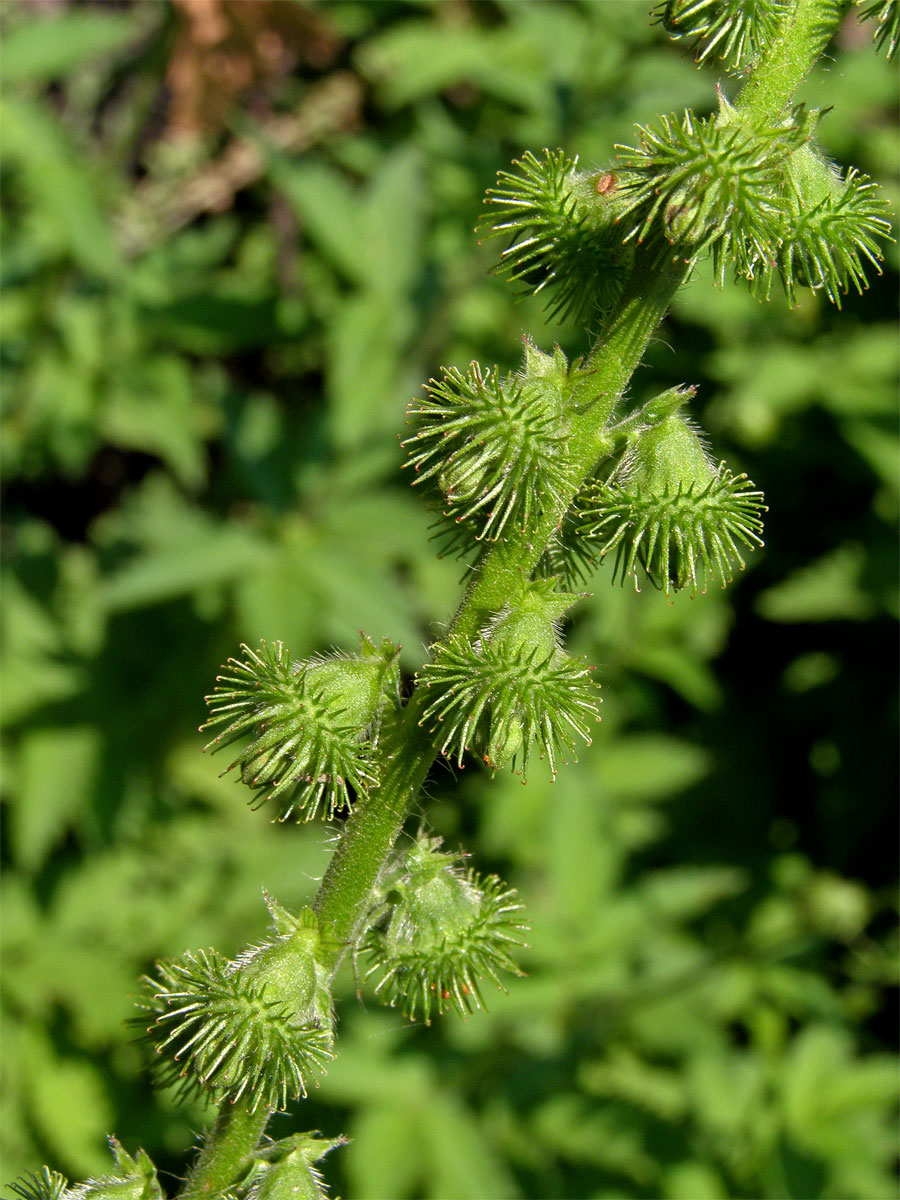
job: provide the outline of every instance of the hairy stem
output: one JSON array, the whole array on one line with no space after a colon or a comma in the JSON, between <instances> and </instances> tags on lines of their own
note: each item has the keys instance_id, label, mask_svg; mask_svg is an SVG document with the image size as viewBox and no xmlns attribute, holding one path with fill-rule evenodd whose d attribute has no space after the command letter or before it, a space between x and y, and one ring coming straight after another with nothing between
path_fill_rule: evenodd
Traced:
<instances>
[{"instance_id":1,"label":"hairy stem","mask_svg":"<svg viewBox=\"0 0 900 1200\"><path fill-rule=\"evenodd\" d=\"M577 449L568 491L530 534L516 532L484 553L448 632L474 635L487 614L503 609L523 575L530 575L580 485L611 448L603 429L625 390L651 338L688 270L684 262L665 257L665 246L638 246L632 273L616 312L602 329L585 364L591 369L574 396L577 414L571 428L571 445ZM381 783L377 790L355 805L315 898L326 964L334 973L365 918L368 900L431 766L440 742L419 723L428 704L419 687L383 735ZM735 100L737 108L760 125L777 121L836 28L844 5L838 0L798 0L770 48ZM225 1105L182 1195L182 1200L216 1196L241 1176L262 1136L269 1114L264 1109L252 1115L240 1105Z\"/></svg>"},{"instance_id":2,"label":"hairy stem","mask_svg":"<svg viewBox=\"0 0 900 1200\"><path fill-rule=\"evenodd\" d=\"M738 95L734 106L762 125L774 123L791 101L796 91L836 31L846 5L842 0L797 0L793 11L784 19L779 33Z\"/></svg>"},{"instance_id":3,"label":"hairy stem","mask_svg":"<svg viewBox=\"0 0 900 1200\"><path fill-rule=\"evenodd\" d=\"M660 261L658 247L639 247L630 281L615 313L597 339L585 365L594 369L574 399L582 411L573 423L571 442L577 449L572 485L559 510L550 511L529 538L514 533L484 555L448 632L472 636L487 614L502 609L520 578L533 570L565 508L604 451L602 430L642 358L651 337L688 271L683 261ZM386 743L381 787L353 811L314 901L332 966L335 970L362 917L372 889L436 754L435 740L419 726L425 703L418 688ZM776 120L834 32L844 5L838 0L798 0L771 47L736 99L737 107L762 124Z\"/></svg>"},{"instance_id":4,"label":"hairy stem","mask_svg":"<svg viewBox=\"0 0 900 1200\"><path fill-rule=\"evenodd\" d=\"M586 363L593 371L574 400L581 410L573 425L572 444L579 447L572 483L558 510L550 511L530 538L514 533L487 552L448 632L473 635L485 614L500 610L508 600L518 579L532 571L576 490L591 471L601 450L601 431L643 355L650 338L687 271L682 261L660 265L649 247L639 255L628 289L615 316L601 333ZM418 687L385 744L381 784L377 791L359 803L349 818L314 903L331 964L335 969L365 912L366 902L436 754L435 738L418 725L426 704Z\"/></svg>"},{"instance_id":5,"label":"hairy stem","mask_svg":"<svg viewBox=\"0 0 900 1200\"><path fill-rule=\"evenodd\" d=\"M238 1182L253 1160L254 1153L263 1134L270 1115L269 1110L261 1107L252 1112L244 1103L224 1103L213 1128L207 1136L198 1158L181 1194L181 1200L213 1200L222 1196L226 1189Z\"/></svg>"}]
</instances>

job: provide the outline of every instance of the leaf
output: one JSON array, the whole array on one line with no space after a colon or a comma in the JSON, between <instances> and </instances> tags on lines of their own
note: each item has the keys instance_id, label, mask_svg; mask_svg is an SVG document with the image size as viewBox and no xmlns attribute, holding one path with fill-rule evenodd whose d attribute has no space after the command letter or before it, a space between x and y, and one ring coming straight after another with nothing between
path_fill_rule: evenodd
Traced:
<instances>
[{"instance_id":1,"label":"leaf","mask_svg":"<svg viewBox=\"0 0 900 1200\"><path fill-rule=\"evenodd\" d=\"M604 745L594 767L600 779L617 797L629 801L650 801L683 791L704 777L710 769L709 752L700 747L663 734L649 734L625 736L620 734Z\"/></svg>"},{"instance_id":2,"label":"leaf","mask_svg":"<svg viewBox=\"0 0 900 1200\"><path fill-rule=\"evenodd\" d=\"M68 140L47 109L36 101L5 96L0 99L0 112L4 133L4 152L7 164L21 170L23 183L38 213L47 224L47 233L68 249L84 271L109 280L119 274L121 262L110 228L109 222L83 160L76 157Z\"/></svg>"},{"instance_id":3,"label":"leaf","mask_svg":"<svg viewBox=\"0 0 900 1200\"><path fill-rule=\"evenodd\" d=\"M84 669L65 656L59 623L47 606L39 603L8 569L4 574L2 594L4 672L3 677L3 723L9 727L25 719L42 706L74 696L84 686Z\"/></svg>"},{"instance_id":4,"label":"leaf","mask_svg":"<svg viewBox=\"0 0 900 1200\"><path fill-rule=\"evenodd\" d=\"M119 612L154 604L232 581L265 566L271 554L264 539L237 524L218 521L180 496L167 477L151 474L120 510L99 523L94 534L100 545L119 542L141 550L101 580L97 592L106 611Z\"/></svg>"},{"instance_id":5,"label":"leaf","mask_svg":"<svg viewBox=\"0 0 900 1200\"><path fill-rule=\"evenodd\" d=\"M19 779L18 798L12 813L12 843L17 860L27 869L35 869L45 858L50 849L62 842L81 813L99 764L100 744L99 731L90 724L39 728L24 735L19 754Z\"/></svg>"},{"instance_id":6,"label":"leaf","mask_svg":"<svg viewBox=\"0 0 900 1200\"><path fill-rule=\"evenodd\" d=\"M821 1025L812 1025L800 1033L793 1043L782 1081L782 1100L788 1130L802 1147L823 1159L869 1161L874 1150L886 1167L890 1157L891 1124L886 1106L895 1104L897 1093L896 1062L886 1054L858 1058L848 1031Z\"/></svg>"},{"instance_id":7,"label":"leaf","mask_svg":"<svg viewBox=\"0 0 900 1200\"><path fill-rule=\"evenodd\" d=\"M92 1064L75 1058L58 1056L48 1038L31 1029L27 1039L28 1066L27 1101L30 1116L54 1160L66 1163L73 1174L84 1177L105 1172L109 1165L105 1144L106 1134L113 1118L106 1093Z\"/></svg>"},{"instance_id":8,"label":"leaf","mask_svg":"<svg viewBox=\"0 0 900 1200\"><path fill-rule=\"evenodd\" d=\"M353 1124L350 1144L346 1152L346 1167L351 1184L351 1194L360 1195L403 1197L418 1194L421 1179L427 1175L425 1149L418 1126L422 1109L387 1099L384 1103L366 1106Z\"/></svg>"},{"instance_id":9,"label":"leaf","mask_svg":"<svg viewBox=\"0 0 900 1200\"><path fill-rule=\"evenodd\" d=\"M270 171L273 181L283 192L301 220L308 234L349 282L363 283L365 272L362 257L365 252L362 233L361 202L344 176L332 167L313 161L294 162L274 155L270 163Z\"/></svg>"},{"instance_id":10,"label":"leaf","mask_svg":"<svg viewBox=\"0 0 900 1200\"><path fill-rule=\"evenodd\" d=\"M845 543L822 558L795 571L782 582L768 589L760 595L756 607L760 614L768 620L785 623L842 620L866 620L874 611L874 602L862 585L862 574L867 560L863 547L854 543Z\"/></svg>"},{"instance_id":11,"label":"leaf","mask_svg":"<svg viewBox=\"0 0 900 1200\"><path fill-rule=\"evenodd\" d=\"M99 430L104 440L114 445L155 455L167 465L178 482L187 487L199 487L205 479L207 458L200 418L203 410L194 393L193 379L186 363L178 357L161 355L150 360L127 365L113 377L110 396L99 417Z\"/></svg>"},{"instance_id":12,"label":"leaf","mask_svg":"<svg viewBox=\"0 0 900 1200\"><path fill-rule=\"evenodd\" d=\"M49 18L37 19L33 17L4 36L0 52L0 74L4 86L28 83L44 84L67 75L87 60L119 51L135 41L143 32L131 13L90 11L68 8Z\"/></svg>"},{"instance_id":13,"label":"leaf","mask_svg":"<svg viewBox=\"0 0 900 1200\"><path fill-rule=\"evenodd\" d=\"M520 1194L512 1178L483 1133L476 1113L458 1100L454 1094L442 1086L431 1094L419 1111L423 1148L429 1162L427 1189L424 1194L432 1200L479 1200L488 1197L504 1200Z\"/></svg>"},{"instance_id":14,"label":"leaf","mask_svg":"<svg viewBox=\"0 0 900 1200\"><path fill-rule=\"evenodd\" d=\"M402 313L377 293L365 291L345 301L331 324L328 337L328 393L331 435L336 445L344 454L361 445L371 436L397 423L399 387L400 349L402 342Z\"/></svg>"},{"instance_id":15,"label":"leaf","mask_svg":"<svg viewBox=\"0 0 900 1200\"><path fill-rule=\"evenodd\" d=\"M372 179L361 207L360 238L366 282L371 289L384 297L384 303L399 303L412 287L421 271L424 199L426 183L423 174L421 156L417 148L410 146L399 149L385 158L379 170Z\"/></svg>"},{"instance_id":16,"label":"leaf","mask_svg":"<svg viewBox=\"0 0 900 1200\"><path fill-rule=\"evenodd\" d=\"M640 890L647 899L652 911L662 919L677 921L689 921L706 912L721 900L738 894L747 889L749 878L743 871L729 867L672 867L648 873L641 882Z\"/></svg>"}]
</instances>

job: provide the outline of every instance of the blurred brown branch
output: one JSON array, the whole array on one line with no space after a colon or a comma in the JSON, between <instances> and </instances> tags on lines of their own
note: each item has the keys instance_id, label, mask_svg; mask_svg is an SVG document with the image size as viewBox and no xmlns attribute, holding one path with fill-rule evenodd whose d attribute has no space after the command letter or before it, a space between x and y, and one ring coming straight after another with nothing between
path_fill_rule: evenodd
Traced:
<instances>
[{"instance_id":1,"label":"blurred brown branch","mask_svg":"<svg viewBox=\"0 0 900 1200\"><path fill-rule=\"evenodd\" d=\"M231 206L237 193L257 180L265 169L265 154L262 146L237 135L228 143L220 157L182 180L150 179L135 189L117 222L121 241L128 255L136 255L190 222L200 214L225 211ZM358 122L362 96L361 81L350 71L336 71L311 88L297 112L272 115L258 123L259 142L281 152L300 153L326 137L354 128Z\"/></svg>"}]
</instances>

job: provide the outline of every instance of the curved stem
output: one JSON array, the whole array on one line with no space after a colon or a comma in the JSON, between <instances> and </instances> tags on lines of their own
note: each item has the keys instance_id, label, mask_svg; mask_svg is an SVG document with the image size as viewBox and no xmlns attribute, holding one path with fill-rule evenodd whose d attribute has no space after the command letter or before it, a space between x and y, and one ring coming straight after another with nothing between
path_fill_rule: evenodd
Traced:
<instances>
[{"instance_id":1,"label":"curved stem","mask_svg":"<svg viewBox=\"0 0 900 1200\"><path fill-rule=\"evenodd\" d=\"M586 364L594 369L574 398L579 414L573 423L572 444L578 447L570 490L529 537L515 533L486 553L449 629L448 633L473 635L487 613L502 609L519 578L533 569L574 494L596 464L601 431L619 399L688 268L681 261L660 264L648 247L640 254L620 307L598 338ZM420 687L416 689L393 730L389 731L383 753L382 780L378 790L357 805L349 819L314 902L330 967L335 970L364 916L367 900L437 752L436 738L419 726L425 706Z\"/></svg>"},{"instance_id":2,"label":"curved stem","mask_svg":"<svg viewBox=\"0 0 900 1200\"><path fill-rule=\"evenodd\" d=\"M603 431L688 269L682 261L662 261L651 246L638 247L633 272L616 312L602 330L586 362L591 371L574 396L576 415L571 428L571 444L577 447L569 491L528 537L516 533L484 554L448 632L472 636L488 614L502 609L522 575L531 573L578 488L610 448ZM353 810L315 898L326 964L334 972L365 918L369 898L437 752L439 740L420 725L427 705L419 687L383 738L381 786ZM797 0L774 42L735 100L736 106L753 121L769 124L776 121L836 28L843 6L840 0ZM216 1197L236 1181L250 1162L270 1114L264 1110L252 1114L240 1105L225 1105L182 1194L182 1200Z\"/></svg>"},{"instance_id":3,"label":"curved stem","mask_svg":"<svg viewBox=\"0 0 900 1200\"><path fill-rule=\"evenodd\" d=\"M239 1181L253 1160L254 1153L265 1130L270 1114L269 1110L261 1107L252 1112L245 1104L238 1102L233 1104L226 1102L222 1107L180 1195L180 1200L214 1200Z\"/></svg>"},{"instance_id":4,"label":"curved stem","mask_svg":"<svg viewBox=\"0 0 900 1200\"><path fill-rule=\"evenodd\" d=\"M778 34L736 98L735 107L760 124L773 124L791 101L796 91L835 32L846 7L844 0L797 0L793 11L785 17Z\"/></svg>"},{"instance_id":5,"label":"curved stem","mask_svg":"<svg viewBox=\"0 0 900 1200\"><path fill-rule=\"evenodd\" d=\"M571 486L559 509L549 512L528 538L514 534L485 554L447 633L474 635L488 613L501 610L521 576L532 571L580 484L588 477L603 449L603 427L620 399L652 336L689 269L679 260L661 261L653 247L639 247L632 275L615 314L601 332L585 364L593 370L574 397L579 413L571 429L571 444L577 447ZM314 901L331 969L335 969L363 918L370 893L436 754L438 742L419 726L425 705L418 687L386 742L381 786L353 811ZM840 0L798 0L766 55L742 88L735 104L755 121L770 122L778 117L834 32L843 6Z\"/></svg>"}]
</instances>

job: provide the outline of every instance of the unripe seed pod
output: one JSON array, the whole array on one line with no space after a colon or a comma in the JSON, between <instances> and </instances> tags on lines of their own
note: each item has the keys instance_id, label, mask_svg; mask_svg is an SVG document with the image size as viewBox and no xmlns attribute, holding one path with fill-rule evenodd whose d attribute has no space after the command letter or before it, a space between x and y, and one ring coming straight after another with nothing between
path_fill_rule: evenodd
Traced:
<instances>
[{"instance_id":1,"label":"unripe seed pod","mask_svg":"<svg viewBox=\"0 0 900 1200\"><path fill-rule=\"evenodd\" d=\"M689 393L675 388L646 406L647 424L639 427L630 451L611 480L597 489L582 533L600 544L599 555L618 551L612 579L632 577L637 587L637 564L641 565L651 581L667 593L689 585L695 591L713 576L725 583L731 580L733 563L744 566L737 543L753 548L761 544L762 495L745 476L734 476L722 463L716 468L694 426L678 411Z\"/></svg>"},{"instance_id":2,"label":"unripe seed pod","mask_svg":"<svg viewBox=\"0 0 900 1200\"><path fill-rule=\"evenodd\" d=\"M499 971L521 974L509 952L523 944L522 935L528 926L520 919L521 907L515 892L505 889L495 875L485 879L458 866L460 857L440 852L440 839L420 835L413 847L400 856L388 871L380 889L387 902L376 916L377 926L369 930L361 948L374 959L367 975L381 974L375 990L389 1004L402 1006L405 1015L414 1018L421 1013L427 1024L433 1011L440 1014L452 1005L462 1016L484 1006L479 983L487 976L500 988Z\"/></svg>"},{"instance_id":3,"label":"unripe seed pod","mask_svg":"<svg viewBox=\"0 0 900 1200\"><path fill-rule=\"evenodd\" d=\"M541 159L528 152L513 165L516 170L499 172L497 186L487 191L487 209L482 224L487 236L509 238L496 270L537 293L547 289L552 298L548 306L555 317L592 319L610 310L620 295L633 258L632 248L624 246L616 223L620 210L617 175L611 170L583 172L561 151L546 151Z\"/></svg>"},{"instance_id":4,"label":"unripe seed pod","mask_svg":"<svg viewBox=\"0 0 900 1200\"><path fill-rule=\"evenodd\" d=\"M253 1110L260 1106L283 1109L289 1100L305 1095L308 1080L332 1056L333 1018L327 972L317 961L319 935L314 914L307 908L296 918L271 901L276 937L230 962L214 951L185 954L181 959L158 964L156 977L143 980L149 993L139 1005L155 1019L144 1031L159 1057L161 1083L179 1082L187 1092L206 1090L232 1101L243 1099ZM146 1027L146 1016L135 1022Z\"/></svg>"},{"instance_id":5,"label":"unripe seed pod","mask_svg":"<svg viewBox=\"0 0 900 1200\"><path fill-rule=\"evenodd\" d=\"M589 722L596 718L596 692L589 680L589 669L567 656L558 643L558 624L565 613L580 597L555 590L556 579L542 579L523 584L509 606L490 620L475 641L453 636L439 648L434 661L425 667L421 677L430 699L422 720L442 733L441 752L454 755L461 762L464 751L471 747L494 769L513 764L525 777L530 749L536 744L555 775L557 753L562 747L574 751L574 733L588 741Z\"/></svg>"},{"instance_id":6,"label":"unripe seed pod","mask_svg":"<svg viewBox=\"0 0 900 1200\"><path fill-rule=\"evenodd\" d=\"M570 402L575 386L584 374L579 362L570 366L558 346L552 354L544 354L526 338L524 370L501 379L497 370L485 371L473 362L465 374L453 368L444 370L442 379L427 384L427 397L411 402L407 415L416 432L403 443L410 450L409 464L417 474L414 483L440 491L441 512L451 526L445 551L456 546L501 539L512 529L528 532L560 498L568 485L567 437L572 410Z\"/></svg>"},{"instance_id":7,"label":"unripe seed pod","mask_svg":"<svg viewBox=\"0 0 900 1200\"><path fill-rule=\"evenodd\" d=\"M385 640L379 648L363 634L359 655L338 655L293 664L283 643L263 644L259 653L243 646L244 660L230 659L212 695L206 697L212 716L202 729L231 722L207 747L215 751L249 733L253 740L226 770L240 766L241 781L260 792L256 804L270 797L277 800L282 821L296 811L309 820L322 805L329 818L336 808L350 804L350 789L364 793L376 780L372 751L385 705L398 702L397 648Z\"/></svg>"}]
</instances>

